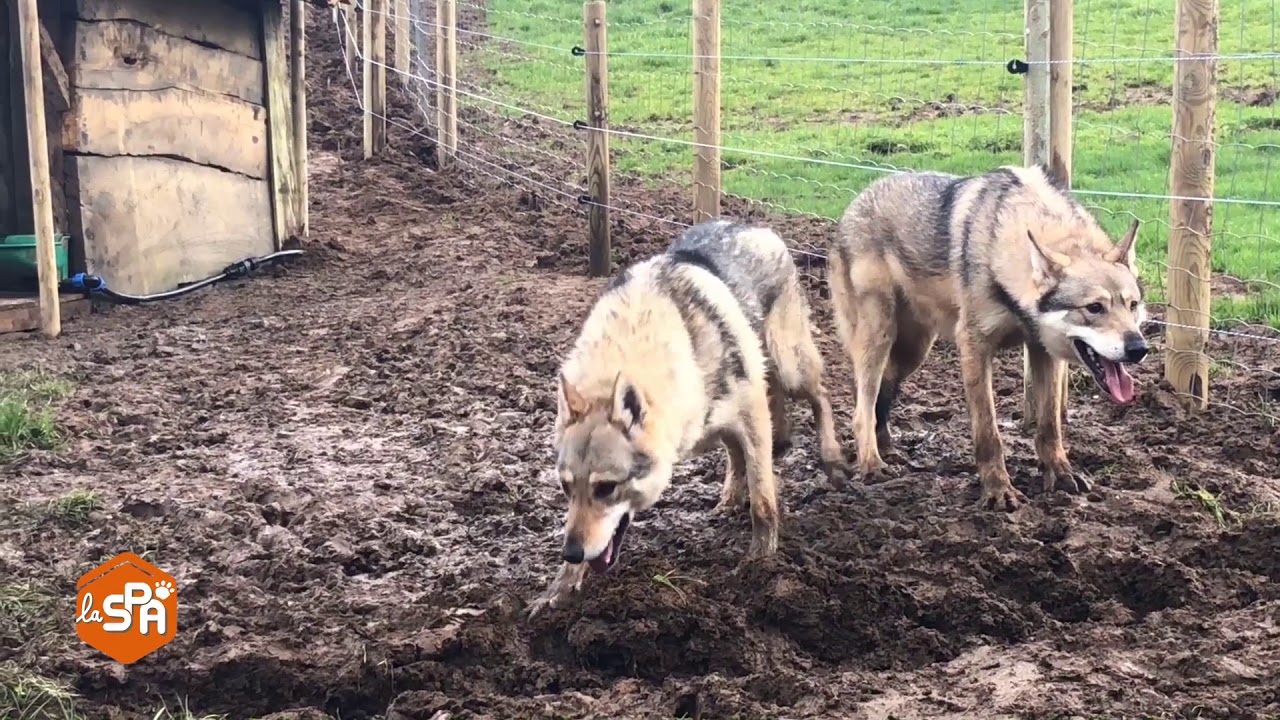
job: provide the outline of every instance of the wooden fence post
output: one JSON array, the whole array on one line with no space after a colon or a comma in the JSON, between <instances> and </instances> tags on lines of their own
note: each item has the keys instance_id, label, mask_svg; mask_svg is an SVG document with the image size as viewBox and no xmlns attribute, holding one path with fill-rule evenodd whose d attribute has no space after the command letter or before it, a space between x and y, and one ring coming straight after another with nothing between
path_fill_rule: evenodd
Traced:
<instances>
[{"instance_id":1,"label":"wooden fence post","mask_svg":"<svg viewBox=\"0 0 1280 720\"><path fill-rule=\"evenodd\" d=\"M346 53L346 59L349 73L354 78L361 77L362 73L357 64L360 58L361 26L358 15L359 11L353 2L339 5L338 20L342 35L342 43Z\"/></svg>"},{"instance_id":2,"label":"wooden fence post","mask_svg":"<svg viewBox=\"0 0 1280 720\"><path fill-rule=\"evenodd\" d=\"M40 330L47 337L57 337L61 332L61 316L59 282L56 260L50 168L41 54L40 29L37 0L17 0L18 27L20 39L29 166L35 231L37 243L37 270L39 290Z\"/></svg>"},{"instance_id":3,"label":"wooden fence post","mask_svg":"<svg viewBox=\"0 0 1280 720\"><path fill-rule=\"evenodd\" d=\"M1065 187L1070 188L1072 183L1073 129L1073 43L1074 37L1073 22L1074 0L1050 0L1050 38L1049 57L1052 62L1050 68L1048 169ZM1066 426L1071 368L1068 364L1062 375L1059 391L1061 413L1060 424ZM1024 403L1032 396L1024 384Z\"/></svg>"},{"instance_id":4,"label":"wooden fence post","mask_svg":"<svg viewBox=\"0 0 1280 720\"><path fill-rule=\"evenodd\" d=\"M693 93L695 158L693 175L694 189L694 208L693 219L695 224L718 217L720 213L721 187L720 146L721 139L720 72L720 0L693 0L693 38L694 68Z\"/></svg>"},{"instance_id":5,"label":"wooden fence post","mask_svg":"<svg viewBox=\"0 0 1280 720\"><path fill-rule=\"evenodd\" d=\"M1177 199L1170 200L1171 227L1168 249L1168 295L1165 376L1177 393L1186 395L1188 407L1199 410L1208 404L1209 359L1205 349L1209 340L1212 209L1214 189L1219 7L1218 0L1177 0L1175 40L1174 111L1170 195ZM1185 60L1188 55L1201 56L1206 59Z\"/></svg>"},{"instance_id":6,"label":"wooden fence post","mask_svg":"<svg viewBox=\"0 0 1280 720\"><path fill-rule=\"evenodd\" d=\"M437 168L442 171L451 169L455 164L458 141L457 134L456 69L456 27L456 9L455 0L437 0L436 43L437 140Z\"/></svg>"},{"instance_id":7,"label":"wooden fence post","mask_svg":"<svg viewBox=\"0 0 1280 720\"><path fill-rule=\"evenodd\" d=\"M593 202L588 208L590 235L589 272L592 277L605 277L611 274L610 221L609 213L610 197L610 182L608 130L608 83L606 3L602 0L593 0L583 5L586 75L586 92L588 123L596 129L588 131L587 151L588 193Z\"/></svg>"},{"instance_id":8,"label":"wooden fence post","mask_svg":"<svg viewBox=\"0 0 1280 720\"><path fill-rule=\"evenodd\" d=\"M409 4L409 0L394 0L395 24L394 68L402 74L402 78L411 72L411 41L412 25Z\"/></svg>"},{"instance_id":9,"label":"wooden fence post","mask_svg":"<svg viewBox=\"0 0 1280 720\"><path fill-rule=\"evenodd\" d=\"M303 0L292 0L290 12L291 23L290 70L293 120L292 134L296 184L297 219L303 237L309 236L309 208L307 100L306 85L306 21L307 6Z\"/></svg>"},{"instance_id":10,"label":"wooden fence post","mask_svg":"<svg viewBox=\"0 0 1280 720\"><path fill-rule=\"evenodd\" d=\"M385 149L387 124L386 65L386 14L387 0L364 0L366 5L363 40L364 50L364 158L371 158Z\"/></svg>"},{"instance_id":11,"label":"wooden fence post","mask_svg":"<svg viewBox=\"0 0 1280 720\"><path fill-rule=\"evenodd\" d=\"M1024 165L1031 166L1038 164L1048 166L1050 162L1051 96L1050 70L1047 62L1050 58L1050 0L1025 0L1025 49L1028 68L1025 79L1024 141ZM1023 428L1035 428L1038 421L1038 411L1031 384L1023 382ZM1029 356L1024 347L1023 354L1024 379L1030 377Z\"/></svg>"}]
</instances>

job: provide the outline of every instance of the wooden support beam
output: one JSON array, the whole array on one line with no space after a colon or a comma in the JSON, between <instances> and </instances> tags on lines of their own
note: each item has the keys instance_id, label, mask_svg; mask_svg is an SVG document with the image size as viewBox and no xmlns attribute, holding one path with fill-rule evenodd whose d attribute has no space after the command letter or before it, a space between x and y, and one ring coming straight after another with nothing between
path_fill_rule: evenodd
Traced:
<instances>
[{"instance_id":1,"label":"wooden support beam","mask_svg":"<svg viewBox=\"0 0 1280 720\"><path fill-rule=\"evenodd\" d=\"M385 149L387 125L386 43L386 14L387 0L365 0L367 10L364 20L363 46L364 60L364 158L371 158Z\"/></svg>"},{"instance_id":2,"label":"wooden support beam","mask_svg":"<svg viewBox=\"0 0 1280 720\"><path fill-rule=\"evenodd\" d=\"M455 0L437 0L436 42L437 142L437 168L442 171L452 169L455 164L458 142L457 129L456 78L457 51L456 47L457 25Z\"/></svg>"},{"instance_id":3,"label":"wooden support beam","mask_svg":"<svg viewBox=\"0 0 1280 720\"><path fill-rule=\"evenodd\" d=\"M273 215L274 219L275 248L279 249L287 238L298 233L301 224L298 214L296 163L293 156L294 146L290 135L292 123L289 64L282 8L279 2L264 4L263 37L264 67L267 103Z\"/></svg>"},{"instance_id":4,"label":"wooden support beam","mask_svg":"<svg viewBox=\"0 0 1280 720\"><path fill-rule=\"evenodd\" d=\"M32 192L32 201L37 247L37 262L40 304L40 330L46 337L57 337L61 332L61 318L55 245L52 195L41 54L41 36L37 0L16 0L21 51L29 167Z\"/></svg>"},{"instance_id":5,"label":"wooden support beam","mask_svg":"<svg viewBox=\"0 0 1280 720\"><path fill-rule=\"evenodd\" d=\"M609 216L610 194L610 180L608 130L608 81L606 3L602 0L592 0L584 4L584 44L586 51L586 93L588 121L596 129L588 131L587 152L588 191L593 202L588 208L590 236L589 259L589 274L594 277L605 277L611 274L610 221Z\"/></svg>"},{"instance_id":6,"label":"wooden support beam","mask_svg":"<svg viewBox=\"0 0 1280 720\"><path fill-rule=\"evenodd\" d=\"M695 149L693 178L694 186L694 208L693 219L695 224L719 217L721 196L720 140L721 136L720 17L720 0L693 0L693 28L694 76L693 80L694 134Z\"/></svg>"},{"instance_id":7,"label":"wooden support beam","mask_svg":"<svg viewBox=\"0 0 1280 720\"><path fill-rule=\"evenodd\" d=\"M308 165L308 119L306 81L306 33L307 7L303 0L291 0L290 80L291 88L293 157L295 164L297 230L304 237L309 236L309 188Z\"/></svg>"},{"instance_id":8,"label":"wooden support beam","mask_svg":"<svg viewBox=\"0 0 1280 720\"><path fill-rule=\"evenodd\" d=\"M1209 358L1206 352L1211 316L1211 248L1215 175L1215 143L1219 0L1177 0L1176 7L1173 144L1170 180L1170 234L1168 242L1168 293L1165 377L1192 409L1201 409L1208 405ZM1198 56L1203 59L1188 60L1185 56Z\"/></svg>"}]
</instances>

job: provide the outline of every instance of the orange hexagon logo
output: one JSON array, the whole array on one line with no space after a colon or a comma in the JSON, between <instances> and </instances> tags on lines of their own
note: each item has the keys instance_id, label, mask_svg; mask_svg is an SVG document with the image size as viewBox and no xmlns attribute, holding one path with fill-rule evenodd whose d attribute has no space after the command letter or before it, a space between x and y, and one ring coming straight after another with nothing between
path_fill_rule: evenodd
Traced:
<instances>
[{"instance_id":1,"label":"orange hexagon logo","mask_svg":"<svg viewBox=\"0 0 1280 720\"><path fill-rule=\"evenodd\" d=\"M178 611L176 582L173 577L133 553L124 552L83 575L78 582L76 632L82 641L120 663L131 664L160 648L172 640L176 632Z\"/></svg>"}]
</instances>

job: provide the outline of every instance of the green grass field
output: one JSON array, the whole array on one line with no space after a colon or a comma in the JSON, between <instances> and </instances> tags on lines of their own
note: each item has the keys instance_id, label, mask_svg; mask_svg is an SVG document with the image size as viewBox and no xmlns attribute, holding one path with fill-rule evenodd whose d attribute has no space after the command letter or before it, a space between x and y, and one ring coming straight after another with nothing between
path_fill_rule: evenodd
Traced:
<instances>
[{"instance_id":1,"label":"green grass field","mask_svg":"<svg viewBox=\"0 0 1280 720\"><path fill-rule=\"evenodd\" d=\"M832 0L805 0L784 4L727 0L722 7L722 144L728 148L826 160L860 167L825 165L724 150L724 191L797 211L837 218L853 194L888 168L929 169L970 174L1022 161L1022 76L1010 75L1002 65L1023 55L1022 3L867 0L854 4ZM1165 281L1169 210L1166 200L1088 195L1088 191L1168 195L1173 63L1173 45L1173 4L1139 0L1082 0L1075 3L1076 65L1076 115L1073 186L1111 232L1120 233L1134 215L1143 220L1139 249L1144 276L1159 301ZM629 0L609 6L610 123L616 128L654 136L693 140L689 3L672 0ZM489 0L489 33L521 42L487 44L484 50L463 55L463 62L484 63L496 76L490 95L570 119L583 118L582 60L566 53L581 41L580 3L548 0ZM1280 201L1280 114L1275 103L1280 59L1221 60L1216 197L1248 200ZM1280 327L1280 206L1216 203L1213 269L1246 282L1242 290L1215 299L1215 323L1266 322ZM613 137L614 172L655 180L688 177L693 149L687 145ZM1223 55L1275 53L1279 23L1272 8L1223 3L1219 52ZM802 58L852 59L856 62L819 62ZM926 63L922 61L964 61L970 64Z\"/></svg>"}]
</instances>

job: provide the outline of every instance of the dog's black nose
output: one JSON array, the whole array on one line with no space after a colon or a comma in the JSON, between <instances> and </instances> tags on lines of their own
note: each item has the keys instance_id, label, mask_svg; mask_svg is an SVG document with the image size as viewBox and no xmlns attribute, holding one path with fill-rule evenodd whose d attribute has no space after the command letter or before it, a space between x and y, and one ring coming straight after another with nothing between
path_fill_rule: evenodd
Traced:
<instances>
[{"instance_id":1,"label":"dog's black nose","mask_svg":"<svg viewBox=\"0 0 1280 720\"><path fill-rule=\"evenodd\" d=\"M1124 340L1125 362L1130 363L1138 363L1148 354L1149 346L1140 333L1126 333Z\"/></svg>"},{"instance_id":2,"label":"dog's black nose","mask_svg":"<svg viewBox=\"0 0 1280 720\"><path fill-rule=\"evenodd\" d=\"M563 550L563 559L567 562L573 564L578 564L583 562L585 553L584 548L579 540L572 538L568 538L565 542Z\"/></svg>"}]
</instances>

